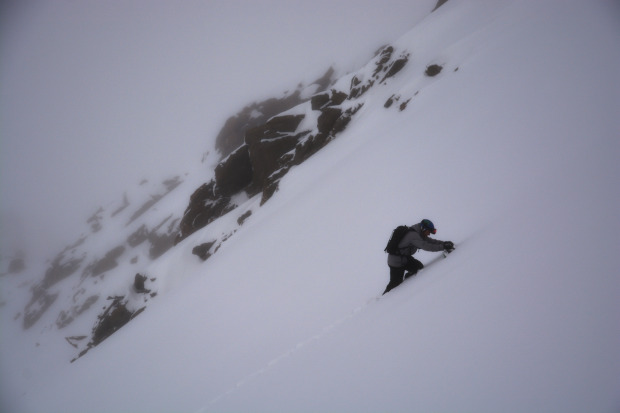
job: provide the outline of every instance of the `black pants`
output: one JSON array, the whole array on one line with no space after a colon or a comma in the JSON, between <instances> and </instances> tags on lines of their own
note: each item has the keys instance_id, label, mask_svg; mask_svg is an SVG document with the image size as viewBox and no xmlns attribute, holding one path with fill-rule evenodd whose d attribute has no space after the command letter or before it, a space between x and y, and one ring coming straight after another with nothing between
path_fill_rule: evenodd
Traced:
<instances>
[{"instance_id":1,"label":"black pants","mask_svg":"<svg viewBox=\"0 0 620 413\"><path fill-rule=\"evenodd\" d=\"M390 266L390 281L387 286L383 294L388 292L402 283L404 279L414 275L421 269L425 266L422 263L411 256L407 256L407 263L402 267L394 267ZM405 269L408 272L405 276Z\"/></svg>"}]
</instances>

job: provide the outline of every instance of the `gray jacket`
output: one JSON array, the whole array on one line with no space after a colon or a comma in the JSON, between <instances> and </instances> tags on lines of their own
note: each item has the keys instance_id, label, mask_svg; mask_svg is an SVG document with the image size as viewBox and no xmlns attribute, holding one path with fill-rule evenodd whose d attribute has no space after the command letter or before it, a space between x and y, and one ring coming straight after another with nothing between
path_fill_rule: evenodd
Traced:
<instances>
[{"instance_id":1,"label":"gray jacket","mask_svg":"<svg viewBox=\"0 0 620 413\"><path fill-rule=\"evenodd\" d=\"M420 249L428 251L444 251L443 241L433 239L424 235L420 227L420 224L416 224L411 227L412 231L409 231L402 239L399 244L400 255L390 254L388 256L388 265L392 267L401 267L405 265L407 261L407 256L410 256L414 254Z\"/></svg>"}]
</instances>

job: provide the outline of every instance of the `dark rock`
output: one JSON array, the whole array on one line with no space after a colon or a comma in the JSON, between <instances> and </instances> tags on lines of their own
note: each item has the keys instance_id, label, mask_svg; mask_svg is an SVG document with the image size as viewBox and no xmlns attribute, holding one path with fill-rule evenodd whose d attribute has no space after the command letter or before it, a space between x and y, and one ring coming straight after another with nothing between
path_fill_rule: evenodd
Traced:
<instances>
[{"instance_id":1,"label":"dark rock","mask_svg":"<svg viewBox=\"0 0 620 413\"><path fill-rule=\"evenodd\" d=\"M262 191L267 186L269 177L275 172L282 168L280 158L288 152L294 149L300 138L308 134L308 131L293 135L299 125L304 118L304 115L287 115L270 119L266 124L248 131L246 135L246 142L248 145L253 174L252 184L248 191L251 196Z\"/></svg>"},{"instance_id":2,"label":"dark rock","mask_svg":"<svg viewBox=\"0 0 620 413\"><path fill-rule=\"evenodd\" d=\"M24 329L28 329L33 326L55 301L58 297L58 293L50 294L39 286L33 287L33 295L30 301L26 306L24 311L23 326Z\"/></svg>"},{"instance_id":3,"label":"dark rock","mask_svg":"<svg viewBox=\"0 0 620 413\"><path fill-rule=\"evenodd\" d=\"M230 197L223 196L218 192L215 181L213 180L208 183L201 186L191 195L189 204L180 223L179 227L180 231L176 238L175 243L176 244L189 236L199 229L203 228L211 222L233 209L235 207L230 204Z\"/></svg>"},{"instance_id":4,"label":"dark rock","mask_svg":"<svg viewBox=\"0 0 620 413\"><path fill-rule=\"evenodd\" d=\"M348 97L346 93L332 89L331 92L331 104L335 105L339 105L343 103Z\"/></svg>"},{"instance_id":5,"label":"dark rock","mask_svg":"<svg viewBox=\"0 0 620 413\"><path fill-rule=\"evenodd\" d=\"M245 143L251 146L257 142L269 139L275 139L295 132L297 128L305 116L303 115L284 115L282 116L277 116L270 119L266 123L247 131L245 138Z\"/></svg>"},{"instance_id":6,"label":"dark rock","mask_svg":"<svg viewBox=\"0 0 620 413\"><path fill-rule=\"evenodd\" d=\"M331 91L315 95L311 99L311 106L312 110L319 110L326 106L336 106L341 104L349 97L346 93L332 89Z\"/></svg>"},{"instance_id":7,"label":"dark rock","mask_svg":"<svg viewBox=\"0 0 620 413\"><path fill-rule=\"evenodd\" d=\"M319 133L325 134L329 134L333 127L336 121L342 114L342 109L335 107L328 107L323 109L321 115L318 117L317 126Z\"/></svg>"},{"instance_id":8,"label":"dark rock","mask_svg":"<svg viewBox=\"0 0 620 413\"><path fill-rule=\"evenodd\" d=\"M400 97L396 95L393 95L385 102L384 107L387 108L391 107L391 106L394 102L399 100Z\"/></svg>"},{"instance_id":9,"label":"dark rock","mask_svg":"<svg viewBox=\"0 0 620 413\"><path fill-rule=\"evenodd\" d=\"M252 211L250 210L248 210L237 219L237 221L238 225L242 225L245 221L248 218L252 215Z\"/></svg>"},{"instance_id":10,"label":"dark rock","mask_svg":"<svg viewBox=\"0 0 620 413\"><path fill-rule=\"evenodd\" d=\"M386 46L380 50L379 54L379 58L376 60L375 64L376 66L373 75L376 78L381 72L385 72L387 69L387 63L391 60L394 49L392 46Z\"/></svg>"},{"instance_id":11,"label":"dark rock","mask_svg":"<svg viewBox=\"0 0 620 413\"><path fill-rule=\"evenodd\" d=\"M216 147L223 157L227 156L245 142L246 132L251 129L264 124L271 118L306 101L301 96L301 90L299 89L294 92L279 98L272 98L259 102L250 104L245 107L238 113L227 120L216 138ZM334 75L334 69L330 67L320 78L310 84L317 85L316 93L324 92L331 83Z\"/></svg>"},{"instance_id":12,"label":"dark rock","mask_svg":"<svg viewBox=\"0 0 620 413\"><path fill-rule=\"evenodd\" d=\"M435 64L434 64L427 67L425 73L426 76L433 77L437 75L442 71L443 67L439 65Z\"/></svg>"},{"instance_id":13,"label":"dark rock","mask_svg":"<svg viewBox=\"0 0 620 413\"><path fill-rule=\"evenodd\" d=\"M334 136L344 130L350 121L352 117L364 104L359 104L354 107L348 108L334 123L330 132L330 136Z\"/></svg>"},{"instance_id":14,"label":"dark rock","mask_svg":"<svg viewBox=\"0 0 620 413\"><path fill-rule=\"evenodd\" d=\"M240 191L252 182L253 173L252 166L250 159L249 149L248 145L242 145L224 160L218 164L215 170L215 178L217 186L221 194L225 196L230 196L235 194Z\"/></svg>"},{"instance_id":15,"label":"dark rock","mask_svg":"<svg viewBox=\"0 0 620 413\"><path fill-rule=\"evenodd\" d=\"M146 225L143 224L143 225L139 227L136 231L129 236L127 240L128 244L132 247L135 247L139 245L148 239L149 233L148 229L147 229Z\"/></svg>"},{"instance_id":16,"label":"dark rock","mask_svg":"<svg viewBox=\"0 0 620 413\"><path fill-rule=\"evenodd\" d=\"M390 66L386 74L381 81L382 82L386 80L386 79L394 76L395 75L407 64L408 60L408 55L403 55L403 56L393 62Z\"/></svg>"},{"instance_id":17,"label":"dark rock","mask_svg":"<svg viewBox=\"0 0 620 413\"><path fill-rule=\"evenodd\" d=\"M125 250L125 246L118 246L107 252L105 256L101 259L97 261L92 265L91 270L91 275L96 276L100 275L118 266L117 259L123 254Z\"/></svg>"},{"instance_id":18,"label":"dark rock","mask_svg":"<svg viewBox=\"0 0 620 413\"><path fill-rule=\"evenodd\" d=\"M204 243L193 248L192 253L192 254L196 255L204 261L205 261L212 255L210 251L214 244L215 245L216 241L212 241L210 242Z\"/></svg>"},{"instance_id":19,"label":"dark rock","mask_svg":"<svg viewBox=\"0 0 620 413\"><path fill-rule=\"evenodd\" d=\"M150 290L146 289L145 286L145 282L147 281L148 277L144 275L138 273L135 275L133 287L136 292L139 293L150 293Z\"/></svg>"},{"instance_id":20,"label":"dark rock","mask_svg":"<svg viewBox=\"0 0 620 413\"><path fill-rule=\"evenodd\" d=\"M252 195L263 190L270 176L275 172L282 168L282 164L279 162L282 155L294 149L298 141L297 136L285 136L274 140L264 140L256 143L250 147L252 166L254 173L253 186L250 192Z\"/></svg>"},{"instance_id":21,"label":"dark rock","mask_svg":"<svg viewBox=\"0 0 620 413\"><path fill-rule=\"evenodd\" d=\"M372 76L368 79L363 80L354 75L352 79L350 87L349 99L354 99L361 96L374 85L376 81L382 82L398 73L407 63L409 58L409 54L403 54L395 59L393 55L395 49L391 46L384 46L378 53L374 61L375 67Z\"/></svg>"},{"instance_id":22,"label":"dark rock","mask_svg":"<svg viewBox=\"0 0 620 413\"><path fill-rule=\"evenodd\" d=\"M328 93L323 93L315 95L311 98L311 106L312 110L318 110L329 103L330 101L330 97Z\"/></svg>"},{"instance_id":23,"label":"dark rock","mask_svg":"<svg viewBox=\"0 0 620 413\"><path fill-rule=\"evenodd\" d=\"M97 318L99 320L93 329L92 337L90 347L96 346L126 324L133 318L144 310L143 308L135 312L130 311L126 306L126 302L123 302L124 297L114 297L112 304Z\"/></svg>"},{"instance_id":24,"label":"dark rock","mask_svg":"<svg viewBox=\"0 0 620 413\"><path fill-rule=\"evenodd\" d=\"M353 76L351 90L349 94L349 98L352 99L360 97L368 90L374 85L375 80L370 80L366 83L362 84L362 82L355 76Z\"/></svg>"}]
</instances>

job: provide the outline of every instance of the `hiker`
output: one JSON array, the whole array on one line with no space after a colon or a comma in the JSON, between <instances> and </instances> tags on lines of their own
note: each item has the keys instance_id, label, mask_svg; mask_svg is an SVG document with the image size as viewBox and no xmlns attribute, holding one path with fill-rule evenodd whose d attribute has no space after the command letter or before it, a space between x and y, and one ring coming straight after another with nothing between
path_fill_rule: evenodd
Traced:
<instances>
[{"instance_id":1,"label":"hiker","mask_svg":"<svg viewBox=\"0 0 620 413\"><path fill-rule=\"evenodd\" d=\"M430 238L430 234L436 234L436 230L433 223L427 219L423 219L421 222L410 227L403 229L404 234L400 240L395 239L396 245L391 248L389 242L385 252L388 252L388 265L390 269L390 281L386 287L384 294L402 283L404 279L408 278L416 274L425 265L411 256L421 249L428 251L445 251L450 252L455 249L453 241L442 241ZM392 235L391 243L396 233L398 228Z\"/></svg>"}]
</instances>

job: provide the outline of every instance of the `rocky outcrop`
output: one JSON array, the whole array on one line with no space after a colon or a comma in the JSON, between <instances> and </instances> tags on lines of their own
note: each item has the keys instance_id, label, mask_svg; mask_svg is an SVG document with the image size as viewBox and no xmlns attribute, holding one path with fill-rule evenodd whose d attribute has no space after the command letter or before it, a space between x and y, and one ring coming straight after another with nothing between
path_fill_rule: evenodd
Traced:
<instances>
[{"instance_id":1,"label":"rocky outcrop","mask_svg":"<svg viewBox=\"0 0 620 413\"><path fill-rule=\"evenodd\" d=\"M314 96L304 104L319 112L314 124L309 124L307 129L299 130L307 115L299 113L282 114L271 118L261 125L248 129L245 134L244 142L217 165L215 169L215 179L197 189L192 196L181 221L178 242L235 208L231 203L231 197L243 190L250 196L262 193L261 205L265 203L277 190L280 179L294 166L299 164L315 153L333 139L336 134L344 130L354 113L360 108L361 104L343 108L342 104L349 96L342 91L332 90Z\"/></svg>"},{"instance_id":2,"label":"rocky outcrop","mask_svg":"<svg viewBox=\"0 0 620 413\"><path fill-rule=\"evenodd\" d=\"M88 352L91 348L95 347L142 312L146 307L142 307L134 312L127 307L127 301L123 295L117 297L108 297L112 302L103 312L98 318L98 321L94 327L91 335L91 339L84 350L80 352L78 356L70 361L73 362Z\"/></svg>"},{"instance_id":3,"label":"rocky outcrop","mask_svg":"<svg viewBox=\"0 0 620 413\"><path fill-rule=\"evenodd\" d=\"M281 178L294 166L303 162L322 148L347 127L353 116L364 104L357 100L376 84L380 84L397 75L408 62L409 53L404 52L397 55L393 46L386 46L379 51L368 68L352 76L348 90L333 88L316 93L304 102L299 104L300 96L293 94L279 100L270 100L247 106L236 115L227 120L217 138L217 148L226 155L215 168L215 179L197 189L192 196L180 224L180 232L176 242L180 241L235 208L231 203L231 197L244 190L250 197L262 193L261 205L268 201L278 189ZM296 102L296 106L276 114L265 109L283 109ZM204 252L199 248L196 255L205 256ZM329 70L324 79L332 77ZM271 117L264 116L266 112L272 113ZM306 119L310 112L313 119ZM403 102L401 110L407 106Z\"/></svg>"},{"instance_id":4,"label":"rocky outcrop","mask_svg":"<svg viewBox=\"0 0 620 413\"><path fill-rule=\"evenodd\" d=\"M176 238L175 244L181 241L199 229L203 228L214 220L235 208L231 203L231 198L222 194L217 187L214 179L208 183L204 184L200 187L191 195L189 204L184 213L179 226L179 233Z\"/></svg>"},{"instance_id":5,"label":"rocky outcrop","mask_svg":"<svg viewBox=\"0 0 620 413\"><path fill-rule=\"evenodd\" d=\"M282 97L276 98L271 98L258 102L247 105L236 114L227 120L216 138L216 149L225 157L229 155L244 143L245 135L248 130L264 124L271 118L308 100L308 98L303 96L302 89L302 84L296 90L291 93L285 93ZM326 89L333 81L334 69L330 67L323 76L311 83L309 87L314 89L314 93L320 92Z\"/></svg>"},{"instance_id":6,"label":"rocky outcrop","mask_svg":"<svg viewBox=\"0 0 620 413\"><path fill-rule=\"evenodd\" d=\"M252 195L262 192L268 183L268 179L272 174L283 166L279 161L284 154L294 149L300 139L307 135L310 131L303 131L296 134L296 129L304 118L304 115L285 115L273 118L263 125L248 131L246 134L246 140L252 168L252 181L248 192Z\"/></svg>"},{"instance_id":7,"label":"rocky outcrop","mask_svg":"<svg viewBox=\"0 0 620 413\"><path fill-rule=\"evenodd\" d=\"M247 145L241 145L223 161L219 163L215 169L215 179L218 185L219 192L224 196L231 196L240 191L251 183L253 175L252 165Z\"/></svg>"},{"instance_id":8,"label":"rocky outcrop","mask_svg":"<svg viewBox=\"0 0 620 413\"><path fill-rule=\"evenodd\" d=\"M397 57L394 56L395 49L391 46L386 46L381 49L373 62L374 66L373 73L367 77L365 73L361 73L354 76L351 81L349 98L358 98L365 94L367 91L377 83L379 84L394 76L407 64L409 57L409 53L404 52Z\"/></svg>"}]
</instances>

